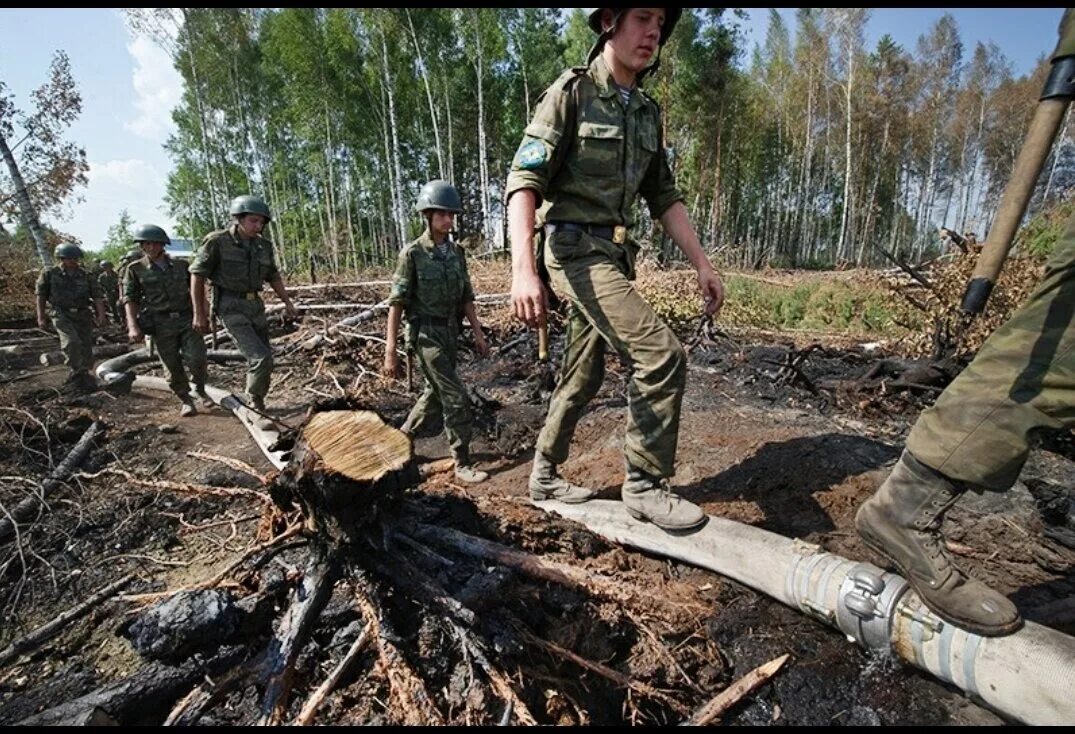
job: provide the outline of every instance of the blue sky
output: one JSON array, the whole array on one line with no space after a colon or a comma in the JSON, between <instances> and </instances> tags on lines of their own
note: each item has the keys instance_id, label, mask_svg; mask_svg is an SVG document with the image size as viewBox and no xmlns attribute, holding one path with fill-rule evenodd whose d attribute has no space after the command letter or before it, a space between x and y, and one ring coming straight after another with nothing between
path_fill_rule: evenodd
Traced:
<instances>
[{"instance_id":1,"label":"blue sky","mask_svg":"<svg viewBox=\"0 0 1075 734\"><path fill-rule=\"evenodd\" d=\"M137 222L153 222L165 227L175 237L191 237L191 233L178 231L166 212L163 197L170 163L161 146L172 128L170 112L181 96L180 80L168 57L148 40L131 36L126 30L121 11L114 9L10 9L0 9L0 74L20 107L27 107L30 91L44 82L51 57L56 48L66 50L83 97L83 111L67 137L85 147L90 164L89 185L81 191L82 201L71 206L65 216L47 222L80 238L90 249L99 249L109 228L125 207ZM977 41L994 41L1012 62L1015 74L1028 73L1040 55L1053 51L1061 8L955 9L873 9L866 36L871 46L886 31L908 49L947 11L956 18L968 57ZM749 7L744 25L747 43L743 59L748 59L754 42L763 41L769 9ZM794 29L794 8L781 8L789 28Z\"/></svg>"}]
</instances>

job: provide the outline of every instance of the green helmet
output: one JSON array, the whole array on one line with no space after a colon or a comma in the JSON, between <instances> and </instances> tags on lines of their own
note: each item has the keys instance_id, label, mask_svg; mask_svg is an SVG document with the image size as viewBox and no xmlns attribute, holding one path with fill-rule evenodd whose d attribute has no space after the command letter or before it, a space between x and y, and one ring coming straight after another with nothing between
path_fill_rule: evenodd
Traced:
<instances>
[{"instance_id":1,"label":"green helmet","mask_svg":"<svg viewBox=\"0 0 1075 734\"><path fill-rule=\"evenodd\" d=\"M419 213L431 209L445 210L457 213L462 212L461 198L456 188L446 181L437 179L429 182L423 186L419 194L415 208Z\"/></svg>"},{"instance_id":2,"label":"green helmet","mask_svg":"<svg viewBox=\"0 0 1075 734\"><path fill-rule=\"evenodd\" d=\"M130 250L123 256L122 261L124 263L129 263L139 259L143 256L143 254L140 249L135 248Z\"/></svg>"},{"instance_id":3,"label":"green helmet","mask_svg":"<svg viewBox=\"0 0 1075 734\"><path fill-rule=\"evenodd\" d=\"M682 14L682 8L665 8L665 22L662 28L659 43L662 47L666 43ZM588 20L589 27L600 36L604 36L601 40L607 39L601 24L601 16L604 8L595 8L589 13ZM613 13L613 30L623 13L630 8L609 8Z\"/></svg>"},{"instance_id":4,"label":"green helmet","mask_svg":"<svg viewBox=\"0 0 1075 734\"><path fill-rule=\"evenodd\" d=\"M113 265L110 261L106 260L100 260L97 265L102 269L112 269Z\"/></svg>"},{"instance_id":5,"label":"green helmet","mask_svg":"<svg viewBox=\"0 0 1075 734\"><path fill-rule=\"evenodd\" d=\"M142 224L135 228L133 238L136 243L147 242L157 242L166 244L170 242L170 239L163 228L150 224Z\"/></svg>"},{"instance_id":6,"label":"green helmet","mask_svg":"<svg viewBox=\"0 0 1075 734\"><path fill-rule=\"evenodd\" d=\"M55 258L59 259L64 258L74 258L81 259L83 256L83 252L80 247L72 243L62 243L55 248Z\"/></svg>"},{"instance_id":7,"label":"green helmet","mask_svg":"<svg viewBox=\"0 0 1075 734\"><path fill-rule=\"evenodd\" d=\"M241 216L245 214L255 214L263 216L268 220L272 219L268 205L260 198L250 195L241 195L232 200L229 211L232 216Z\"/></svg>"}]
</instances>

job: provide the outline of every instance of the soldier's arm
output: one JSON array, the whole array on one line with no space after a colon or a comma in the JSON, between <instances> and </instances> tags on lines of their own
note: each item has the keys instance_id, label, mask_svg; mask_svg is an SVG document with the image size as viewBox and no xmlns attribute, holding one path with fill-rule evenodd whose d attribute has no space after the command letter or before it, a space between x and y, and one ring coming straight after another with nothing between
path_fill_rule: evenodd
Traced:
<instances>
[{"instance_id":1,"label":"soldier's arm","mask_svg":"<svg viewBox=\"0 0 1075 734\"><path fill-rule=\"evenodd\" d=\"M141 341L145 338L137 321L137 312L140 306L141 296L141 284L128 265L124 270L122 288L123 296L123 305L127 319L129 342L136 343Z\"/></svg>"},{"instance_id":2,"label":"soldier's arm","mask_svg":"<svg viewBox=\"0 0 1075 734\"><path fill-rule=\"evenodd\" d=\"M209 333L211 328L208 317L208 307L206 295L206 278L202 275L192 273L190 281L190 291L193 310L193 327L198 333L205 334Z\"/></svg>"},{"instance_id":3,"label":"soldier's arm","mask_svg":"<svg viewBox=\"0 0 1075 734\"><path fill-rule=\"evenodd\" d=\"M38 327L44 329L48 329L48 322L46 316L46 306L49 293L47 270L42 270L35 286L36 300L36 312Z\"/></svg>"},{"instance_id":4,"label":"soldier's arm","mask_svg":"<svg viewBox=\"0 0 1075 734\"><path fill-rule=\"evenodd\" d=\"M389 306L386 330L386 344L383 371L385 375L393 377L399 376L400 372L397 350L399 329L403 308L401 304L396 303Z\"/></svg>"},{"instance_id":5,"label":"soldier's arm","mask_svg":"<svg viewBox=\"0 0 1075 734\"><path fill-rule=\"evenodd\" d=\"M681 201L677 201L662 214L660 221L664 229L687 257L697 271L698 284L704 299L705 314L712 316L720 310L724 300L724 289L722 280L711 264L703 249L696 233L690 222L686 208Z\"/></svg>"},{"instance_id":6,"label":"soldier's arm","mask_svg":"<svg viewBox=\"0 0 1075 734\"><path fill-rule=\"evenodd\" d=\"M578 82L565 74L543 95L516 154L507 180L505 196L507 203L512 256L512 282L511 297L513 312L517 318L532 327L545 323L547 308L547 295L538 275L533 246L535 211L543 200L548 182L553 179L563 162L566 150L573 138L575 113L571 85Z\"/></svg>"},{"instance_id":7,"label":"soldier's arm","mask_svg":"<svg viewBox=\"0 0 1075 734\"><path fill-rule=\"evenodd\" d=\"M397 351L399 328L403 312L412 297L411 288L414 281L414 265L411 258L412 248L407 247L400 253L394 274L389 299L389 311L386 329L386 343L384 363L384 374L396 377L399 373L399 365Z\"/></svg>"},{"instance_id":8,"label":"soldier's arm","mask_svg":"<svg viewBox=\"0 0 1075 734\"><path fill-rule=\"evenodd\" d=\"M104 326L107 322L107 316L106 307L103 290L96 276L89 274L90 295L95 307L95 315L97 326Z\"/></svg>"},{"instance_id":9,"label":"soldier's arm","mask_svg":"<svg viewBox=\"0 0 1075 734\"><path fill-rule=\"evenodd\" d=\"M298 312L284 285L282 278L278 272L269 281L270 286L284 305L285 309L289 316L296 317Z\"/></svg>"}]
</instances>

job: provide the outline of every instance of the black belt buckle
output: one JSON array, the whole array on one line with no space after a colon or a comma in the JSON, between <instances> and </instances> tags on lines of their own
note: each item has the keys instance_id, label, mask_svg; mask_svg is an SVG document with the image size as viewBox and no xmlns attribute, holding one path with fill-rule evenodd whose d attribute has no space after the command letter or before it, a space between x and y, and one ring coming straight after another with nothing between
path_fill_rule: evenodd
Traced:
<instances>
[{"instance_id":1,"label":"black belt buckle","mask_svg":"<svg viewBox=\"0 0 1075 734\"><path fill-rule=\"evenodd\" d=\"M616 244L621 245L625 243L627 238L627 228L623 225L605 225L579 224L571 222L548 222L546 231L551 235L558 230L567 231L584 231L601 238L606 239Z\"/></svg>"}]
</instances>

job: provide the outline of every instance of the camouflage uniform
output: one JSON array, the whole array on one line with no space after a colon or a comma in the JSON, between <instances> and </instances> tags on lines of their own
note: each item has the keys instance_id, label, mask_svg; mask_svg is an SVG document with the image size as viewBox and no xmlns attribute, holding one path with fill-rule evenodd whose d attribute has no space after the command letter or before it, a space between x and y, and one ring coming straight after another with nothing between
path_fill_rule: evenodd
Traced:
<instances>
[{"instance_id":1,"label":"camouflage uniform","mask_svg":"<svg viewBox=\"0 0 1075 734\"><path fill-rule=\"evenodd\" d=\"M402 306L407 322L407 348L415 355L426 382L426 388L401 429L412 434L418 432L429 420L442 413L446 432L453 456L464 465L468 464L467 455L472 433L472 415L466 390L456 371L457 359L457 342L464 305L475 300L463 249L451 242L447 256L440 254L428 231L407 246L400 253L388 304Z\"/></svg>"},{"instance_id":2,"label":"camouflage uniform","mask_svg":"<svg viewBox=\"0 0 1075 734\"><path fill-rule=\"evenodd\" d=\"M52 319L60 339L60 347L73 376L90 371L93 364L93 328L92 303L102 297L101 288L96 278L82 267L69 272L61 264L42 269L36 284L36 294L49 304Z\"/></svg>"},{"instance_id":3,"label":"camouflage uniform","mask_svg":"<svg viewBox=\"0 0 1075 734\"><path fill-rule=\"evenodd\" d=\"M115 323L123 323L123 312L120 306L120 278L114 270L106 270L102 269L98 275L97 279L103 293L107 308Z\"/></svg>"},{"instance_id":4,"label":"camouflage uniform","mask_svg":"<svg viewBox=\"0 0 1075 734\"><path fill-rule=\"evenodd\" d=\"M561 377L551 399L548 416L538 441L538 450L556 465L565 461L576 424L603 381L605 349L612 347L631 368L625 454L628 465L661 479L673 476L681 405L686 375L686 356L678 340L631 284L638 244L626 236L636 195L641 194L655 219L682 198L675 186L661 140L660 110L654 101L636 87L626 108L602 56L596 56L589 66L567 70L543 95L513 161L506 188L506 198L519 189L533 189L547 205L544 257L554 290L569 300L571 309Z\"/></svg>"},{"instance_id":5,"label":"camouflage uniform","mask_svg":"<svg viewBox=\"0 0 1075 734\"><path fill-rule=\"evenodd\" d=\"M1075 307L1075 216L1068 223L1047 266L1044 278L1022 307L987 340L969 366L946 389L931 408L922 413L911 432L906 447L919 461L951 478L991 490L1004 491L1012 486L1026 461L1031 437L1039 429L1075 428L1075 329L1071 329Z\"/></svg>"},{"instance_id":6,"label":"camouflage uniform","mask_svg":"<svg viewBox=\"0 0 1075 734\"><path fill-rule=\"evenodd\" d=\"M131 263L125 268L124 285L124 298L140 309L141 318L150 329L161 361L169 373L169 385L175 394L185 401L189 399L190 387L184 368L185 363L198 392L203 393L207 375L207 356L203 337L193 330L188 267L185 261L163 255L163 269L153 264L147 256Z\"/></svg>"},{"instance_id":7,"label":"camouflage uniform","mask_svg":"<svg viewBox=\"0 0 1075 734\"><path fill-rule=\"evenodd\" d=\"M278 274L271 241L261 236L251 239L241 239L238 224L234 222L228 229L211 233L205 237L193 264L189 268L190 273L203 276L213 282L215 308L225 327L248 362L246 391L253 399L263 399L268 392L273 365L273 359L264 304L259 295L263 283L273 280Z\"/></svg>"}]
</instances>

